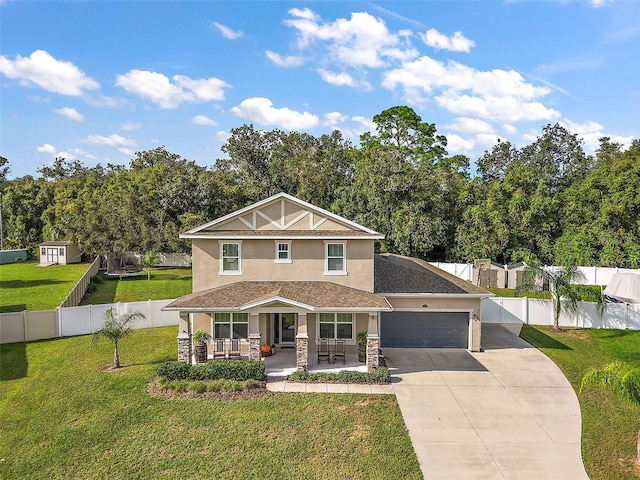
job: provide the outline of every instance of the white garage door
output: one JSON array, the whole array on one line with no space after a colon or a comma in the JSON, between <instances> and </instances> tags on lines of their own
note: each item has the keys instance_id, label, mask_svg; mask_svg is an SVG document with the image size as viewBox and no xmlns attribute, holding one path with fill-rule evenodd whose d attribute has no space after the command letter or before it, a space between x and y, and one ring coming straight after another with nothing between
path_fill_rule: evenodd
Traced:
<instances>
[{"instance_id":1,"label":"white garage door","mask_svg":"<svg viewBox=\"0 0 640 480\"><path fill-rule=\"evenodd\" d=\"M396 348L468 348L469 334L469 312L399 312L383 312L381 318L381 347Z\"/></svg>"}]
</instances>

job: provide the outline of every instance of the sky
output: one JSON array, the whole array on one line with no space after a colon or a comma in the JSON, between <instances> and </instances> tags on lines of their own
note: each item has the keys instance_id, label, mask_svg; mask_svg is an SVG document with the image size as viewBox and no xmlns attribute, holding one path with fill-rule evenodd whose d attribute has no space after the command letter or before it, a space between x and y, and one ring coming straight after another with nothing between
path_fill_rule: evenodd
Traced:
<instances>
[{"instance_id":1,"label":"sky","mask_svg":"<svg viewBox=\"0 0 640 480\"><path fill-rule=\"evenodd\" d=\"M221 149L233 128L252 123L256 129L297 131L319 136L338 129L357 145L360 134L374 130L373 116L395 105L408 105L448 139L448 154L466 154L473 162L500 139L521 146L534 142L545 125L559 123L583 139L586 152L593 153L602 135L626 146L640 134L640 2L603 0L547 1L389 1L367 2L331 1L190 1L36 1L0 0L0 155L10 161L10 178L37 174L37 169L60 156L88 165L129 164L135 153L163 145L171 152L208 167L225 156Z\"/></svg>"}]
</instances>

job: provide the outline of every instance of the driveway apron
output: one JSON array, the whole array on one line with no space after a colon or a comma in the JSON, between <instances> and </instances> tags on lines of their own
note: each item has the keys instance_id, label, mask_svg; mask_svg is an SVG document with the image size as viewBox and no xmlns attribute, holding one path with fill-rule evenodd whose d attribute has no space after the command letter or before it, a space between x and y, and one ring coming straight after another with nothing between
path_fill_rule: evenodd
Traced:
<instances>
[{"instance_id":1,"label":"driveway apron","mask_svg":"<svg viewBox=\"0 0 640 480\"><path fill-rule=\"evenodd\" d=\"M392 374L392 385L424 475L427 480L445 479L566 480L588 480L581 458L581 416L578 400L572 387L557 366L541 352L500 325L482 324L482 342L485 352L471 354L465 350L433 349L383 349Z\"/></svg>"}]
</instances>

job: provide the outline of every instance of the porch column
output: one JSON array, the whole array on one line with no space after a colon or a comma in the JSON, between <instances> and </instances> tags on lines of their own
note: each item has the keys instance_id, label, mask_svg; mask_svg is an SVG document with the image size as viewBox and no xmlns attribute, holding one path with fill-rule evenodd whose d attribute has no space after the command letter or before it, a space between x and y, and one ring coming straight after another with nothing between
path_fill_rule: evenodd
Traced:
<instances>
[{"instance_id":1,"label":"porch column","mask_svg":"<svg viewBox=\"0 0 640 480\"><path fill-rule=\"evenodd\" d=\"M261 338L259 320L259 313L251 313L249 316L249 331L248 335L249 345L249 361L259 361L261 358L260 348L261 344Z\"/></svg>"},{"instance_id":2,"label":"porch column","mask_svg":"<svg viewBox=\"0 0 640 480\"><path fill-rule=\"evenodd\" d=\"M181 313L180 316L179 326L180 332L177 337L178 349L178 361L181 361L190 364L192 359L192 337L190 330L189 313Z\"/></svg>"},{"instance_id":3,"label":"porch column","mask_svg":"<svg viewBox=\"0 0 640 480\"><path fill-rule=\"evenodd\" d=\"M308 357L308 340L307 317L306 313L300 313L298 316L298 327L296 337L296 366L298 371L307 371L309 366Z\"/></svg>"},{"instance_id":4,"label":"porch column","mask_svg":"<svg viewBox=\"0 0 640 480\"><path fill-rule=\"evenodd\" d=\"M379 367L379 343L378 320L378 313L369 314L369 317L367 335L366 360L368 371L373 371Z\"/></svg>"}]
</instances>

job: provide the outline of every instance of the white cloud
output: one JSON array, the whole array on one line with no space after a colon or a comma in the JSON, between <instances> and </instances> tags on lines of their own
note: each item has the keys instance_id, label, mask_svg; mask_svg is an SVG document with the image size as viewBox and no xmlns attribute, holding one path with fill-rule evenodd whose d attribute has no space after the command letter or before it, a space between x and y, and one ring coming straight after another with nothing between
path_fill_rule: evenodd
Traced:
<instances>
[{"instance_id":1,"label":"white cloud","mask_svg":"<svg viewBox=\"0 0 640 480\"><path fill-rule=\"evenodd\" d=\"M575 123L565 117L560 123L572 133L573 133L584 140L585 150L589 153L593 153L599 146L599 139L603 137L609 137L611 142L622 144L625 148L629 147L634 137L632 136L622 136L613 134L609 134L604 131L604 126L594 121L588 121L581 124Z\"/></svg>"},{"instance_id":2,"label":"white cloud","mask_svg":"<svg viewBox=\"0 0 640 480\"><path fill-rule=\"evenodd\" d=\"M478 148L487 149L494 146L498 142L499 136L494 133L480 133L475 136L475 142L474 142L476 149Z\"/></svg>"},{"instance_id":3,"label":"white cloud","mask_svg":"<svg viewBox=\"0 0 640 480\"><path fill-rule=\"evenodd\" d=\"M36 50L28 57L16 56L15 60L11 60L4 55L0 55L0 73L11 79L18 79L24 85L36 85L48 91L64 95L75 96L81 96L88 90L96 90L100 85L70 62L57 60L44 50Z\"/></svg>"},{"instance_id":4,"label":"white cloud","mask_svg":"<svg viewBox=\"0 0 640 480\"><path fill-rule=\"evenodd\" d=\"M365 12L352 13L350 19L341 18L329 23L322 23L317 15L309 9L293 9L288 12L294 18L286 21L286 25L296 29L298 36L298 48L306 48L315 42L324 42L332 60L354 67L381 67L389 60L396 60L405 61L416 57L418 53L407 43L409 38L405 35L391 34L383 21Z\"/></svg>"},{"instance_id":5,"label":"white cloud","mask_svg":"<svg viewBox=\"0 0 640 480\"><path fill-rule=\"evenodd\" d=\"M217 122L204 115L197 115L192 118L192 122L195 124L202 125L213 126L217 125Z\"/></svg>"},{"instance_id":6,"label":"white cloud","mask_svg":"<svg viewBox=\"0 0 640 480\"><path fill-rule=\"evenodd\" d=\"M91 135L87 137L84 141L88 143L99 145L106 145L114 147L136 146L137 144L134 140L123 137L117 134L113 134L107 137L98 135Z\"/></svg>"},{"instance_id":7,"label":"white cloud","mask_svg":"<svg viewBox=\"0 0 640 480\"><path fill-rule=\"evenodd\" d=\"M225 82L215 77L207 79L199 79L195 80L183 75L173 75L173 84L166 75L150 71L132 70L126 74L117 76L116 85L122 87L128 92L134 94L158 104L162 109L170 109L177 108L182 102L201 103L216 100L224 100L225 96L224 89L231 86Z\"/></svg>"},{"instance_id":8,"label":"white cloud","mask_svg":"<svg viewBox=\"0 0 640 480\"><path fill-rule=\"evenodd\" d=\"M435 29L431 28L424 34L420 34L420 36L426 45L438 50L442 49L452 51L470 53L471 48L475 46L474 42L463 35L461 31L456 31L452 37L447 37L446 35L439 32Z\"/></svg>"},{"instance_id":9,"label":"white cloud","mask_svg":"<svg viewBox=\"0 0 640 480\"><path fill-rule=\"evenodd\" d=\"M444 109L461 116L470 116L508 123L523 121L551 120L559 117L561 113L546 107L540 102L536 100L549 94L551 89L534 85L525 81L521 74L512 70L508 71L497 69L489 71L481 71L453 61L445 63L424 56L414 61L404 63L402 67L388 71L384 76L382 84L385 88L393 89L399 86L404 89L405 98L409 103L423 104L432 99Z\"/></svg>"},{"instance_id":10,"label":"white cloud","mask_svg":"<svg viewBox=\"0 0 640 480\"><path fill-rule=\"evenodd\" d=\"M502 127L503 130L507 133L511 135L513 135L518 132L517 131L516 127L510 124L503 124Z\"/></svg>"},{"instance_id":11,"label":"white cloud","mask_svg":"<svg viewBox=\"0 0 640 480\"><path fill-rule=\"evenodd\" d=\"M292 16L302 19L313 21L317 21L320 17L308 8L301 9L295 8L291 8L288 13Z\"/></svg>"},{"instance_id":12,"label":"white cloud","mask_svg":"<svg viewBox=\"0 0 640 480\"><path fill-rule=\"evenodd\" d=\"M228 27L217 22L213 22L212 25L218 30L219 30L224 37L232 40L240 38L244 35L242 31L235 31Z\"/></svg>"},{"instance_id":13,"label":"white cloud","mask_svg":"<svg viewBox=\"0 0 640 480\"><path fill-rule=\"evenodd\" d=\"M468 153L474 150L475 142L471 139L465 139L456 134L446 134L447 142L447 151L451 154L464 153Z\"/></svg>"},{"instance_id":14,"label":"white cloud","mask_svg":"<svg viewBox=\"0 0 640 480\"><path fill-rule=\"evenodd\" d=\"M349 117L337 111L335 112L324 113L324 120L322 123L323 126L336 126L340 124L345 122Z\"/></svg>"},{"instance_id":15,"label":"white cloud","mask_svg":"<svg viewBox=\"0 0 640 480\"><path fill-rule=\"evenodd\" d=\"M355 116L351 119L357 123L366 131L376 132L376 125L371 119L361 116Z\"/></svg>"},{"instance_id":16,"label":"white cloud","mask_svg":"<svg viewBox=\"0 0 640 480\"><path fill-rule=\"evenodd\" d=\"M300 56L282 56L278 53L267 50L265 53L266 57L274 64L282 67L296 67L302 65L304 62L304 58Z\"/></svg>"},{"instance_id":17,"label":"white cloud","mask_svg":"<svg viewBox=\"0 0 640 480\"><path fill-rule=\"evenodd\" d=\"M258 97L253 97L242 101L239 105L232 108L231 111L238 117L252 121L262 125L270 125L279 127L290 130L295 130L312 128L318 125L319 121L318 117L307 112L302 113L285 108L274 108L272 103L268 98Z\"/></svg>"},{"instance_id":18,"label":"white cloud","mask_svg":"<svg viewBox=\"0 0 640 480\"><path fill-rule=\"evenodd\" d=\"M135 154L136 153L132 150L127 148L118 148L118 151L126 155L130 156L134 156Z\"/></svg>"},{"instance_id":19,"label":"white cloud","mask_svg":"<svg viewBox=\"0 0 640 480\"><path fill-rule=\"evenodd\" d=\"M467 117L458 117L450 124L445 126L445 128L448 128L465 133L482 133L493 132L493 127L488 123L481 120Z\"/></svg>"},{"instance_id":20,"label":"white cloud","mask_svg":"<svg viewBox=\"0 0 640 480\"><path fill-rule=\"evenodd\" d=\"M335 73L322 69L318 70L322 79L327 83L339 86L346 86L355 87L359 84L354 80L352 76L345 72Z\"/></svg>"},{"instance_id":21,"label":"white cloud","mask_svg":"<svg viewBox=\"0 0 640 480\"><path fill-rule=\"evenodd\" d=\"M227 132L223 131L219 131L218 133L217 131L214 137L214 138L219 141L224 142L230 137L230 134Z\"/></svg>"},{"instance_id":22,"label":"white cloud","mask_svg":"<svg viewBox=\"0 0 640 480\"><path fill-rule=\"evenodd\" d=\"M68 119L75 121L80 122L84 121L84 116L78 112L74 108L64 107L65 108L56 109L55 112L60 115Z\"/></svg>"},{"instance_id":23,"label":"white cloud","mask_svg":"<svg viewBox=\"0 0 640 480\"><path fill-rule=\"evenodd\" d=\"M118 129L126 131L131 131L138 130L142 128L142 124L129 121L125 123L120 125Z\"/></svg>"},{"instance_id":24,"label":"white cloud","mask_svg":"<svg viewBox=\"0 0 640 480\"><path fill-rule=\"evenodd\" d=\"M55 154L56 152L56 148L52 145L47 143L43 145L38 147L37 148L37 152L42 153L46 153Z\"/></svg>"}]
</instances>

